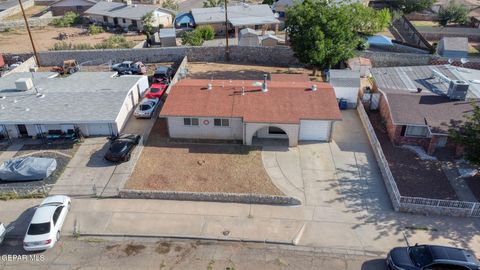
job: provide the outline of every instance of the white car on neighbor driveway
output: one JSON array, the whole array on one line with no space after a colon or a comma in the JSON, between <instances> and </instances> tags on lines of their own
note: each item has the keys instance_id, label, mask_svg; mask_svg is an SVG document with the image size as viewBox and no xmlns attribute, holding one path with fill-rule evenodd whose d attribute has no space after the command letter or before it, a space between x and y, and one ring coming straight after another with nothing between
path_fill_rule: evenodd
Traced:
<instances>
[{"instance_id":1,"label":"white car on neighbor driveway","mask_svg":"<svg viewBox=\"0 0 480 270\"><path fill-rule=\"evenodd\" d=\"M6 229L3 223L0 222L0 244L2 243L6 233Z\"/></svg>"},{"instance_id":2,"label":"white car on neighbor driveway","mask_svg":"<svg viewBox=\"0 0 480 270\"><path fill-rule=\"evenodd\" d=\"M145 98L147 99L143 99L137 107L134 112L134 116L137 118L151 118L157 107L159 103L159 98L151 99Z\"/></svg>"},{"instance_id":3,"label":"white car on neighbor driveway","mask_svg":"<svg viewBox=\"0 0 480 270\"><path fill-rule=\"evenodd\" d=\"M49 249L53 247L60 237L60 233L68 212L69 212L71 205L71 201L70 197L62 195L48 196L36 209L32 219L28 227L24 240L23 246L26 251L36 251Z\"/></svg>"}]
</instances>

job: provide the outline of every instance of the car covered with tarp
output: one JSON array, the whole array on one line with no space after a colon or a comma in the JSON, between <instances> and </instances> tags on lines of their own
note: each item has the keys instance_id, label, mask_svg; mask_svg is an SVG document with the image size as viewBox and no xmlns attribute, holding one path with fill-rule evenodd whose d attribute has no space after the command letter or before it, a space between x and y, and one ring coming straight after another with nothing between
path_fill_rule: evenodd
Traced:
<instances>
[{"instance_id":1,"label":"car covered with tarp","mask_svg":"<svg viewBox=\"0 0 480 270\"><path fill-rule=\"evenodd\" d=\"M18 158L9 159L0 165L0 181L23 181L42 180L48 177L56 170L57 164L56 160L53 158L27 157L22 157Z\"/></svg>"}]
</instances>

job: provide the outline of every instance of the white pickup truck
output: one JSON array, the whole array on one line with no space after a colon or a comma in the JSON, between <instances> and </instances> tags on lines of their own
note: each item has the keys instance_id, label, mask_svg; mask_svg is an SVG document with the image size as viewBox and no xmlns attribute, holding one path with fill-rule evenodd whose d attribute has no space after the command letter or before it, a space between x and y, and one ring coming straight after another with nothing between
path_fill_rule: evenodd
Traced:
<instances>
[{"instance_id":1,"label":"white pickup truck","mask_svg":"<svg viewBox=\"0 0 480 270\"><path fill-rule=\"evenodd\" d=\"M4 237L6 233L6 230L3 223L0 222L0 245L3 241Z\"/></svg>"}]
</instances>

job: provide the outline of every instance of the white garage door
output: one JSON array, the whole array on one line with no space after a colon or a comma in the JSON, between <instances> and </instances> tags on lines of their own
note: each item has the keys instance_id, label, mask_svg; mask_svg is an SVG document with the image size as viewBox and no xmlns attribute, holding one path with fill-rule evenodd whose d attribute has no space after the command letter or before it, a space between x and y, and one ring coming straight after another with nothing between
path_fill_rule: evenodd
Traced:
<instances>
[{"instance_id":1,"label":"white garage door","mask_svg":"<svg viewBox=\"0 0 480 270\"><path fill-rule=\"evenodd\" d=\"M87 129L88 127L88 136L107 136L111 135L111 130L109 124L88 124Z\"/></svg>"},{"instance_id":2,"label":"white garage door","mask_svg":"<svg viewBox=\"0 0 480 270\"><path fill-rule=\"evenodd\" d=\"M329 139L331 125L331 121L306 120L301 120L300 123L300 128L299 139L302 140L313 140L328 141Z\"/></svg>"}]
</instances>

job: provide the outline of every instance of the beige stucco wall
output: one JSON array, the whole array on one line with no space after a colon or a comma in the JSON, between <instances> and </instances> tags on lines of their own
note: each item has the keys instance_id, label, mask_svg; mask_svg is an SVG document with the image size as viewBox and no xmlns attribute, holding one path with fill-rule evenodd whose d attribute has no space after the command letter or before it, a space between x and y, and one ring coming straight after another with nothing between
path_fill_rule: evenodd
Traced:
<instances>
[{"instance_id":1,"label":"beige stucco wall","mask_svg":"<svg viewBox=\"0 0 480 270\"><path fill-rule=\"evenodd\" d=\"M214 118L210 117L198 117L199 121L199 126L184 126L184 117L167 117L168 126L170 137L175 138L209 139L239 140L242 140L243 136L243 123L241 118L229 118L229 127L220 127L214 126ZM206 124L205 120L209 122Z\"/></svg>"},{"instance_id":2,"label":"beige stucco wall","mask_svg":"<svg viewBox=\"0 0 480 270\"><path fill-rule=\"evenodd\" d=\"M258 135L265 137L266 133L266 128L270 126L278 127L285 131L288 136L289 146L293 147L298 145L299 124L286 124L264 123L245 123L245 135L244 144L251 145L253 136ZM266 135L272 138L279 135Z\"/></svg>"}]
</instances>

